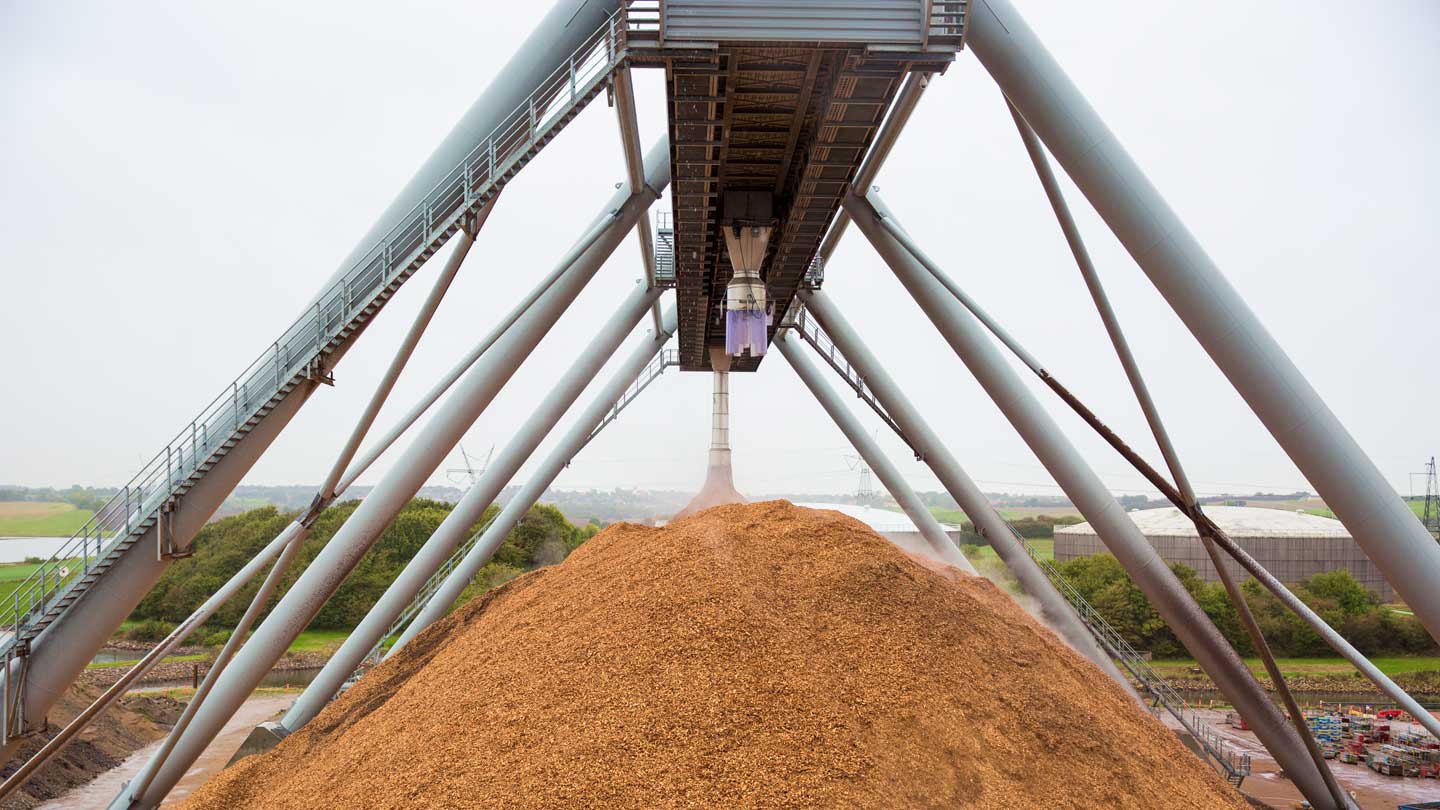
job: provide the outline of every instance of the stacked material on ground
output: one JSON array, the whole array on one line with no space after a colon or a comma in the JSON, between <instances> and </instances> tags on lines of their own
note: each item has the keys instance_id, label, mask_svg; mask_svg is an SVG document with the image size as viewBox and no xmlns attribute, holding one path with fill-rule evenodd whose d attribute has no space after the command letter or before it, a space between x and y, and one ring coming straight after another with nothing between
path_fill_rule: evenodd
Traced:
<instances>
[{"instance_id":1,"label":"stacked material on ground","mask_svg":"<svg viewBox=\"0 0 1440 810\"><path fill-rule=\"evenodd\" d=\"M859 807L1239 809L1247 806L1231 788L1099 671L1038 624L990 582L915 561L851 518L777 502L719 507L662 528L616 524L585 544L563 564L518 578L438 623L271 752L241 761L190 798L185 810L249 808L450 808Z\"/></svg>"}]
</instances>

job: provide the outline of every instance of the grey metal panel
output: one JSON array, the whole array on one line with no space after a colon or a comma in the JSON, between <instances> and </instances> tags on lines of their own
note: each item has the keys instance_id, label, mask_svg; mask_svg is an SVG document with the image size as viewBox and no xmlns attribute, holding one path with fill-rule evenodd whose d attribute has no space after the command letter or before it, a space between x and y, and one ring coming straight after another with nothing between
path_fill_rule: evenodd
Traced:
<instances>
[{"instance_id":1,"label":"grey metal panel","mask_svg":"<svg viewBox=\"0 0 1440 810\"><path fill-rule=\"evenodd\" d=\"M665 37L667 41L696 40L853 42L918 44L922 43L924 0L666 0L664 5Z\"/></svg>"}]
</instances>

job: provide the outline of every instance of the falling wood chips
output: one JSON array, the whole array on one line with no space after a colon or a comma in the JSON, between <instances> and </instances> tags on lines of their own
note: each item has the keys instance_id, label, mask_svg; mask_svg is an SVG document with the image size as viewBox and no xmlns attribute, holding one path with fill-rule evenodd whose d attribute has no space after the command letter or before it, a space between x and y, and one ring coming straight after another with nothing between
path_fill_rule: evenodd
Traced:
<instances>
[{"instance_id":1,"label":"falling wood chips","mask_svg":"<svg viewBox=\"0 0 1440 810\"><path fill-rule=\"evenodd\" d=\"M519 578L437 624L274 750L228 769L181 806L186 810L406 808L909 807L988 808L1245 808L1238 794L1092 665L1064 645L988 581L920 565L852 518L777 502L718 507L659 529L625 524L610 527L558 566Z\"/></svg>"}]
</instances>

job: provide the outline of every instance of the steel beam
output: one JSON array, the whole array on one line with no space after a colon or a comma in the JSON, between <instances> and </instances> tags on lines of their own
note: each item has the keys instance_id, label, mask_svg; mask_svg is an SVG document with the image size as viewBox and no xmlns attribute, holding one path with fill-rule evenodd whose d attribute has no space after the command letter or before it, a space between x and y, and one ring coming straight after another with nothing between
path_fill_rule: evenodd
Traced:
<instances>
[{"instance_id":1,"label":"steel beam","mask_svg":"<svg viewBox=\"0 0 1440 810\"><path fill-rule=\"evenodd\" d=\"M877 134L873 144L857 171L851 187L858 193L864 194L871 186L898 139L901 132L908 122L930 81L930 74L912 72L906 78L897 96L890 113ZM849 214L842 208L835 216L831 226L824 239L818 253L823 265L828 263L850 223Z\"/></svg>"},{"instance_id":2,"label":"steel beam","mask_svg":"<svg viewBox=\"0 0 1440 810\"><path fill-rule=\"evenodd\" d=\"M71 739L122 696L158 663L168 656L196 630L212 617L226 602L237 594L298 535L303 535L307 530L297 522L292 522L259 553L253 557L223 585L132 667L26 761L0 785L0 802L8 797L65 747Z\"/></svg>"},{"instance_id":3,"label":"steel beam","mask_svg":"<svg viewBox=\"0 0 1440 810\"><path fill-rule=\"evenodd\" d=\"M643 284L637 285L607 321L507 445L449 513L280 721L286 732L296 731L321 711L375 646L381 642L389 629L429 579L447 561L485 511L578 398L663 291Z\"/></svg>"},{"instance_id":4,"label":"steel beam","mask_svg":"<svg viewBox=\"0 0 1440 810\"><path fill-rule=\"evenodd\" d=\"M1026 550L1011 529L890 375L823 289L799 293L802 301L865 383L935 475L1017 579L1026 593L1036 600L1044 620L1074 648L1093 662L1130 692L1134 693L1129 681L1099 645L1081 619Z\"/></svg>"},{"instance_id":5,"label":"steel beam","mask_svg":"<svg viewBox=\"0 0 1440 810\"><path fill-rule=\"evenodd\" d=\"M628 175L632 188L643 184L643 162L631 71L628 66L623 66L615 73L612 85L616 111ZM645 282L648 289L656 285L654 247L654 236L648 215L638 223L636 234L639 243ZM661 308L657 297L651 308L653 328L658 332L661 328Z\"/></svg>"},{"instance_id":6,"label":"steel beam","mask_svg":"<svg viewBox=\"0 0 1440 810\"><path fill-rule=\"evenodd\" d=\"M91 662L96 651L103 647L172 563L171 559L156 559L156 531L153 527L63 614L31 642L29 657L14 659L5 677L14 677L24 668L24 679L16 678L23 686L23 717L43 718ZM176 546L188 548L195 535L320 385L308 380L290 393L179 501L171 521L171 536ZM20 738L12 738L0 751L0 763L8 759L20 744ZM332 367L354 341L350 341L329 357Z\"/></svg>"},{"instance_id":7,"label":"steel beam","mask_svg":"<svg viewBox=\"0 0 1440 810\"><path fill-rule=\"evenodd\" d=\"M521 300L454 366L377 442L348 467L334 489L335 497L339 497L431 407L510 329L569 268L569 263L560 263ZM590 245L602 235L607 224L603 219L595 223L577 245Z\"/></svg>"},{"instance_id":8,"label":"steel beam","mask_svg":"<svg viewBox=\"0 0 1440 810\"><path fill-rule=\"evenodd\" d=\"M541 339L557 321L670 180L668 143L663 138L647 155L647 188L634 192L624 183L607 205L600 221L609 221L603 236L585 250L571 250L571 267L465 376L426 426L270 613L216 684L167 760L156 768L154 780L143 794L133 795L126 789L112 803L111 808L156 808L272 666L317 613L406 502L415 494Z\"/></svg>"},{"instance_id":9,"label":"steel beam","mask_svg":"<svg viewBox=\"0 0 1440 810\"><path fill-rule=\"evenodd\" d=\"M854 221L992 399L1123 566L1168 625L1248 723L1280 765L1315 807L1337 809L1323 780L1299 738L1252 674L1088 465L984 333L977 319L879 220L891 217L874 194L864 199L852 195L844 202Z\"/></svg>"},{"instance_id":10,"label":"steel beam","mask_svg":"<svg viewBox=\"0 0 1440 810\"><path fill-rule=\"evenodd\" d=\"M619 0L555 0L546 16L536 25L529 37L515 47L514 55L494 74L486 88L423 163L341 264L339 270L319 289L328 290L424 200L479 144L483 143L517 110L523 107L532 93L596 32L619 7Z\"/></svg>"},{"instance_id":11,"label":"steel beam","mask_svg":"<svg viewBox=\"0 0 1440 810\"><path fill-rule=\"evenodd\" d=\"M299 523L300 530L294 533L258 589L244 613L213 662L174 726L167 735L159 748L129 787L135 793L143 793L152 780L159 765L164 762L223 673L243 642L250 628L265 608L310 533L304 523Z\"/></svg>"},{"instance_id":12,"label":"steel beam","mask_svg":"<svg viewBox=\"0 0 1440 810\"><path fill-rule=\"evenodd\" d=\"M560 473L587 443L617 401L621 399L654 357L671 339L676 329L677 318L674 306L666 308L660 332L652 332L640 342L584 411L578 416L572 426L531 477L512 498L467 554L436 591L386 655L393 655L417 635L446 614L460 594L492 556L504 540Z\"/></svg>"},{"instance_id":13,"label":"steel beam","mask_svg":"<svg viewBox=\"0 0 1440 810\"><path fill-rule=\"evenodd\" d=\"M1179 505L1188 515L1199 516L1200 507L1187 474L1095 267L1039 139L1008 99L1007 105L1034 168L1138 402L1174 481L1177 495L1183 500ZM1217 547L1204 521L1195 520L1199 538L1256 652L1260 656L1274 688L1335 801L1345 805L1347 799L1325 760L1255 618L1238 585L1224 567ZM1053 386L1056 381L1046 378Z\"/></svg>"},{"instance_id":14,"label":"steel beam","mask_svg":"<svg viewBox=\"0 0 1440 810\"><path fill-rule=\"evenodd\" d=\"M1207 352L1433 637L1440 639L1440 546L1436 543L1236 291L1008 0L977 0L967 18L967 41L972 51Z\"/></svg>"},{"instance_id":15,"label":"steel beam","mask_svg":"<svg viewBox=\"0 0 1440 810\"><path fill-rule=\"evenodd\" d=\"M783 329L775 336L774 343L816 399L912 521L930 546L934 557L969 574L978 573L946 534L897 469L838 394L825 381L818 369L805 353L803 339L794 334L794 329Z\"/></svg>"},{"instance_id":16,"label":"steel beam","mask_svg":"<svg viewBox=\"0 0 1440 810\"><path fill-rule=\"evenodd\" d=\"M474 243L476 235L493 210L496 197L483 207L476 218L458 233L451 253L414 318L410 327L337 457L318 490L316 498L302 521L308 524L337 496L336 487L347 467L351 462L420 340Z\"/></svg>"}]
</instances>

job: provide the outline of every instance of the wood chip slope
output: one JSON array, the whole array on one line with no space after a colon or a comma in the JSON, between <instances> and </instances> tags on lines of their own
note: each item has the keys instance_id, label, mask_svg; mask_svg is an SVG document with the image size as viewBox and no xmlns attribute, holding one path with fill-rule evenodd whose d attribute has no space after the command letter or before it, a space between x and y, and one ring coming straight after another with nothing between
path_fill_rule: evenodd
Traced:
<instances>
[{"instance_id":1,"label":"wood chip slope","mask_svg":"<svg viewBox=\"0 0 1440 810\"><path fill-rule=\"evenodd\" d=\"M1053 636L987 580L924 567L852 518L775 501L719 507L661 528L616 524L585 544L563 564L519 578L438 623L276 749L223 772L182 806L185 810L325 808L855 808L1239 809L1247 806L1233 790L1093 666Z\"/></svg>"}]
</instances>

